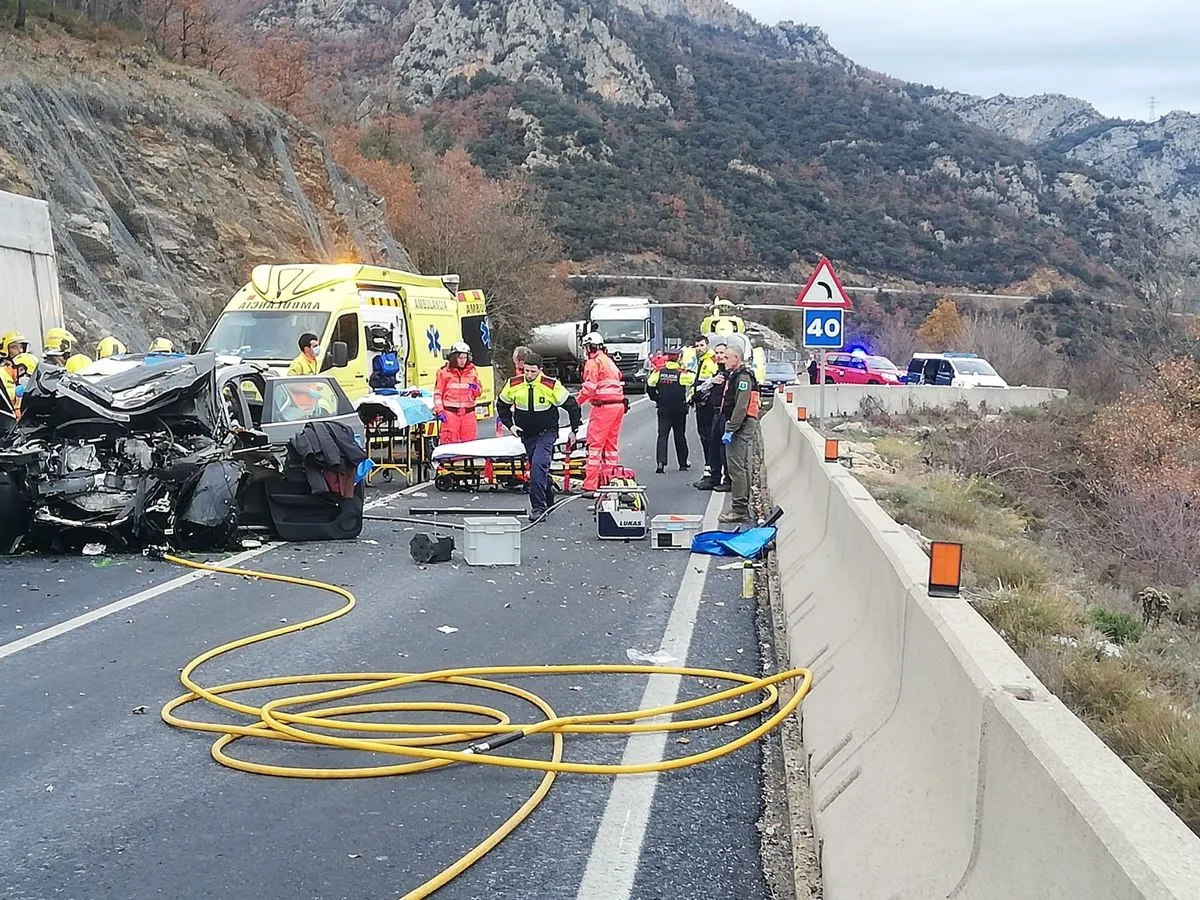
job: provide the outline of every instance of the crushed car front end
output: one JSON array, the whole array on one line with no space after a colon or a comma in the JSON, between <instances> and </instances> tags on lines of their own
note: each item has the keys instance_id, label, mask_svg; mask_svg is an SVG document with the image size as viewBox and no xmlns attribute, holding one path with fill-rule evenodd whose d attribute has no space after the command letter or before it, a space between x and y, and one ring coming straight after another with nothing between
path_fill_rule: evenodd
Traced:
<instances>
[{"instance_id":1,"label":"crushed car front end","mask_svg":"<svg viewBox=\"0 0 1200 900\"><path fill-rule=\"evenodd\" d=\"M215 356L207 354L145 361L134 357L107 374L76 375L59 368L40 367L24 396L21 418L0 442L0 472L24 507L13 512L25 520L24 539L35 547L60 550L95 541L124 548L169 540L179 546L216 546L230 543L236 526L239 488L248 464L270 464L270 454L248 449L246 437L232 426L217 389Z\"/></svg>"}]
</instances>

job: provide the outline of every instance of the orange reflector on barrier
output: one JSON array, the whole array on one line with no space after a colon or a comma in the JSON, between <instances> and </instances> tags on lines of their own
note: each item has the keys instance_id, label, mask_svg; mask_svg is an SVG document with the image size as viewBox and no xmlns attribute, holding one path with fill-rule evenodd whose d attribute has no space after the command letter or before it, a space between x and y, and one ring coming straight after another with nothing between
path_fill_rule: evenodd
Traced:
<instances>
[{"instance_id":1,"label":"orange reflector on barrier","mask_svg":"<svg viewBox=\"0 0 1200 900\"><path fill-rule=\"evenodd\" d=\"M797 421L807 421L807 408L803 406L799 406L797 409Z\"/></svg>"},{"instance_id":2,"label":"orange reflector on barrier","mask_svg":"<svg viewBox=\"0 0 1200 900\"><path fill-rule=\"evenodd\" d=\"M794 393L791 391L786 391L786 403L790 404L794 402Z\"/></svg>"},{"instance_id":3,"label":"orange reflector on barrier","mask_svg":"<svg viewBox=\"0 0 1200 900\"><path fill-rule=\"evenodd\" d=\"M930 564L928 593L932 596L955 597L959 596L961 580L962 560L962 544L953 542L935 542L930 545Z\"/></svg>"},{"instance_id":4,"label":"orange reflector on barrier","mask_svg":"<svg viewBox=\"0 0 1200 900\"><path fill-rule=\"evenodd\" d=\"M835 439L825 439L824 462L837 462L839 458L839 442Z\"/></svg>"}]
</instances>

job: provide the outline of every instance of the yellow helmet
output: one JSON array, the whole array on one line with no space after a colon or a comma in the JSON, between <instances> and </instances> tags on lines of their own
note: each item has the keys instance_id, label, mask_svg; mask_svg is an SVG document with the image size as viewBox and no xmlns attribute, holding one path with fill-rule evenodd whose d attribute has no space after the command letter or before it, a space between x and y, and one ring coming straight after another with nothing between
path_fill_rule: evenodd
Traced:
<instances>
[{"instance_id":1,"label":"yellow helmet","mask_svg":"<svg viewBox=\"0 0 1200 900\"><path fill-rule=\"evenodd\" d=\"M153 353L174 353L174 343L165 337L158 337L150 344L148 352Z\"/></svg>"},{"instance_id":2,"label":"yellow helmet","mask_svg":"<svg viewBox=\"0 0 1200 900\"><path fill-rule=\"evenodd\" d=\"M24 352L12 358L12 365L18 367L24 367L27 374L32 374L36 368L38 362L37 358L28 352Z\"/></svg>"},{"instance_id":3,"label":"yellow helmet","mask_svg":"<svg viewBox=\"0 0 1200 900\"><path fill-rule=\"evenodd\" d=\"M96 346L97 358L105 358L126 353L127 349L121 341L111 335L100 340Z\"/></svg>"},{"instance_id":4,"label":"yellow helmet","mask_svg":"<svg viewBox=\"0 0 1200 900\"><path fill-rule=\"evenodd\" d=\"M44 340L44 345L47 349L56 348L63 350L64 353L69 353L73 345L77 343L77 339L74 335L64 328L60 327L56 327L48 330L45 335Z\"/></svg>"},{"instance_id":5,"label":"yellow helmet","mask_svg":"<svg viewBox=\"0 0 1200 900\"><path fill-rule=\"evenodd\" d=\"M28 349L29 340L18 331L14 330L6 333L0 341L0 354L11 359L17 354L13 354L13 344L24 344L25 346L19 353L26 353Z\"/></svg>"},{"instance_id":6,"label":"yellow helmet","mask_svg":"<svg viewBox=\"0 0 1200 900\"><path fill-rule=\"evenodd\" d=\"M65 368L70 372L77 373L91 365L92 360L84 354L74 354L65 362Z\"/></svg>"}]
</instances>

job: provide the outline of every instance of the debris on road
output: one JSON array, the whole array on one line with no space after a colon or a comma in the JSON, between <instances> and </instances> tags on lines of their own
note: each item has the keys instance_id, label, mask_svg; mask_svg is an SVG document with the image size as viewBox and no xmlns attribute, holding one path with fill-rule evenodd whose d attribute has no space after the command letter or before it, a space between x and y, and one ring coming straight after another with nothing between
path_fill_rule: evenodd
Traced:
<instances>
[{"instance_id":1,"label":"debris on road","mask_svg":"<svg viewBox=\"0 0 1200 900\"><path fill-rule=\"evenodd\" d=\"M631 662L662 666L678 666L679 660L672 656L664 650L661 649L651 654L634 648L630 648L626 650L626 656Z\"/></svg>"},{"instance_id":2,"label":"debris on road","mask_svg":"<svg viewBox=\"0 0 1200 900\"><path fill-rule=\"evenodd\" d=\"M459 631L457 627L446 625L442 625L437 628L438 631L442 633L447 635L455 633Z\"/></svg>"}]
</instances>

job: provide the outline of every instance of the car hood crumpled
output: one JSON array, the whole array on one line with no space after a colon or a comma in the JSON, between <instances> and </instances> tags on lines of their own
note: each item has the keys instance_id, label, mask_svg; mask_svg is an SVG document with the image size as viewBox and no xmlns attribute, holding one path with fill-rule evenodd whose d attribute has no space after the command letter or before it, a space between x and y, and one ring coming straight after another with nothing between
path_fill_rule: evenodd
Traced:
<instances>
[{"instance_id":1,"label":"car hood crumpled","mask_svg":"<svg viewBox=\"0 0 1200 900\"><path fill-rule=\"evenodd\" d=\"M73 425L120 423L132 428L177 423L190 433L200 432L211 438L218 437L220 419L215 379L216 361L212 353L171 359L147 365L131 360L132 366L116 373L99 377L74 374L57 367L38 367L22 400L22 417L17 426L17 438L46 437Z\"/></svg>"}]
</instances>

